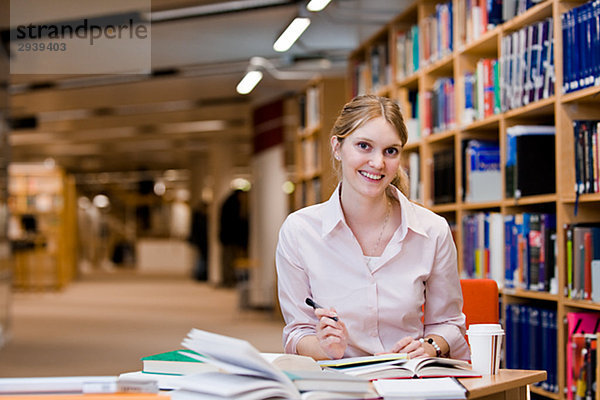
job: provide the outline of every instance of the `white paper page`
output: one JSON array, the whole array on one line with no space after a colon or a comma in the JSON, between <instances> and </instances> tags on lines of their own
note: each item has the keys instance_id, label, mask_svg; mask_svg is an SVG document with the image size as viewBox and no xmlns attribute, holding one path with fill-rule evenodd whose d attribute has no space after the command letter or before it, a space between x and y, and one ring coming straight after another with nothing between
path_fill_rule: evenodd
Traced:
<instances>
[{"instance_id":1,"label":"white paper page","mask_svg":"<svg viewBox=\"0 0 600 400\"><path fill-rule=\"evenodd\" d=\"M423 379L386 379L373 381L373 385L378 393L386 398L413 398L444 399L466 399L465 388L455 380L451 378L425 378Z\"/></svg>"},{"instance_id":2,"label":"white paper page","mask_svg":"<svg viewBox=\"0 0 600 400\"><path fill-rule=\"evenodd\" d=\"M194 328L182 343L183 346L199 353L211 357L203 360L232 373L266 377L280 382L287 386L289 391L293 392L297 390L291 380L282 372L277 369L261 355L259 351L248 342L244 340L199 330Z\"/></svg>"},{"instance_id":3,"label":"white paper page","mask_svg":"<svg viewBox=\"0 0 600 400\"><path fill-rule=\"evenodd\" d=\"M233 398L239 398L246 394L262 391L269 389L269 392L278 393L284 397L290 397L291 394L286 390L285 386L276 381L264 379L257 379L252 377L237 375L215 372L207 372L207 373L188 375L177 383L181 389L203 393L213 394L219 396ZM296 393L292 393L293 396L299 397Z\"/></svg>"}]
</instances>

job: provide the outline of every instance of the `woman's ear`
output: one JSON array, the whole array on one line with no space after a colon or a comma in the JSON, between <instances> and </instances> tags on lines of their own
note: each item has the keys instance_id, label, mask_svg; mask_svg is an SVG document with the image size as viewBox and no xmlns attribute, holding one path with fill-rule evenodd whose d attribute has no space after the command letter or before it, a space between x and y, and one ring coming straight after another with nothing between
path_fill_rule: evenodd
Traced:
<instances>
[{"instance_id":1,"label":"woman's ear","mask_svg":"<svg viewBox=\"0 0 600 400\"><path fill-rule=\"evenodd\" d=\"M339 151L341 143L340 142L336 136L332 136L330 141L332 150L332 153L335 159L339 161L340 159Z\"/></svg>"}]
</instances>

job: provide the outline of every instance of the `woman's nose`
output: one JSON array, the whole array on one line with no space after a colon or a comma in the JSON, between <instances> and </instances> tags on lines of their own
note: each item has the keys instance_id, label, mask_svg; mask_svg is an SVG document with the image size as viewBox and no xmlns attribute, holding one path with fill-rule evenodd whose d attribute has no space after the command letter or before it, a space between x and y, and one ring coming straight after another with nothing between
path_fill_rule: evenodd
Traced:
<instances>
[{"instance_id":1,"label":"woman's nose","mask_svg":"<svg viewBox=\"0 0 600 400\"><path fill-rule=\"evenodd\" d=\"M370 166L372 166L374 168L382 168L384 164L384 162L383 155L378 153L373 153L369 161Z\"/></svg>"}]
</instances>

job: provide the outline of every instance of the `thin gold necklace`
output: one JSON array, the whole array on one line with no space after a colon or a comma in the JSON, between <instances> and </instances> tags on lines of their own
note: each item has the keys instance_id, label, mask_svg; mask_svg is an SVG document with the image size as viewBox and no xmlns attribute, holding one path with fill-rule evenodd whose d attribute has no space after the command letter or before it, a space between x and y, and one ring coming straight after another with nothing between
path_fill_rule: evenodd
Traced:
<instances>
[{"instance_id":1,"label":"thin gold necklace","mask_svg":"<svg viewBox=\"0 0 600 400\"><path fill-rule=\"evenodd\" d=\"M383 235L391 214L391 210L392 208L391 203L388 199L387 204L386 214L382 225L382 226L378 239L375 245L371 254L378 254L377 251L379 249Z\"/></svg>"}]
</instances>

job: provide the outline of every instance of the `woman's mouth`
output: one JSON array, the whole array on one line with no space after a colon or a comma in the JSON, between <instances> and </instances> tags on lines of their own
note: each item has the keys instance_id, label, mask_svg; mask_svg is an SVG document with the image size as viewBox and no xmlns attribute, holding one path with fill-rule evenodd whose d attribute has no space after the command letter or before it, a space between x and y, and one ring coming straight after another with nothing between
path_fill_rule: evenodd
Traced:
<instances>
[{"instance_id":1,"label":"woman's mouth","mask_svg":"<svg viewBox=\"0 0 600 400\"><path fill-rule=\"evenodd\" d=\"M375 174L364 171L359 171L359 173L363 176L368 178L372 180L379 180L383 179L384 175L379 174Z\"/></svg>"}]
</instances>

